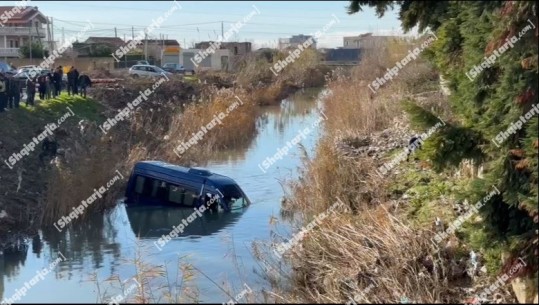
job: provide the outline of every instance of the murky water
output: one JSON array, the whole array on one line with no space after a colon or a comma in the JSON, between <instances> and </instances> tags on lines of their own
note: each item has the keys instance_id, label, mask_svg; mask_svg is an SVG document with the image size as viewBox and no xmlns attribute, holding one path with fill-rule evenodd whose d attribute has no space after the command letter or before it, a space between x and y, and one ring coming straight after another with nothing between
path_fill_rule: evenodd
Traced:
<instances>
[{"instance_id":1,"label":"murky water","mask_svg":"<svg viewBox=\"0 0 539 305\"><path fill-rule=\"evenodd\" d=\"M140 257L147 265L164 265L168 273L151 281L152 286L162 284L166 278L170 284L181 282L178 270L182 263L188 263L195 267L194 274L183 287L192 287L193 293L198 290L196 298L201 302L226 302L230 299L222 289L236 295L247 289L260 290L265 282L252 270L261 268L252 255L252 242L258 240L268 240L273 226L270 222L271 216L279 218L280 201L283 195L282 181L295 178L301 154L297 145L286 145L296 137L308 152L312 152L318 137L317 123L324 119L319 112L318 90L307 90L286 100L279 106L260 108L259 133L248 148L217 153L214 159L203 165L210 170L234 178L253 202L249 208L228 214L204 215L186 227L186 231L166 244L159 250L156 244L159 237L170 232L173 226L178 224L192 212L168 208L127 208L121 203L112 213L105 215L95 215L83 223L61 233L52 228L43 228L39 236L28 242L26 250L0 255L0 301L20 294L20 300L14 302L109 302L111 298L101 299L101 296L119 297L119 302L132 302L136 293L134 276L137 272L133 259ZM283 153L286 147L290 147L284 158L273 163L265 158L274 156L279 148ZM113 275L119 275L121 281L125 281L123 293L116 282L103 282ZM162 290L155 289L152 299L167 302ZM176 291L168 291L174 296ZM184 294L182 300L187 301Z\"/></svg>"}]
</instances>

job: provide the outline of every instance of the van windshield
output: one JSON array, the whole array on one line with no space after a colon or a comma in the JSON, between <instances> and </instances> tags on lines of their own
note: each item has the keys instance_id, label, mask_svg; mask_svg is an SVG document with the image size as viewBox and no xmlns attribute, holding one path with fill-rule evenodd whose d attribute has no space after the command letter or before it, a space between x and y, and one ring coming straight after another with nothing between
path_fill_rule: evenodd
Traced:
<instances>
[{"instance_id":1,"label":"van windshield","mask_svg":"<svg viewBox=\"0 0 539 305\"><path fill-rule=\"evenodd\" d=\"M234 184L226 185L218 188L222 195L223 199L226 204L232 209L243 208L251 203L238 186Z\"/></svg>"}]
</instances>

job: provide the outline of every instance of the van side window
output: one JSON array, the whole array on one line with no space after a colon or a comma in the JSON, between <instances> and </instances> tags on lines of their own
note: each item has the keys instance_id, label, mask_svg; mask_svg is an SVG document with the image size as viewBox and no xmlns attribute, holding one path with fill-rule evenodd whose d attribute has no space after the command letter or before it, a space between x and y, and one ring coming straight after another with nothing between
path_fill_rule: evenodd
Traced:
<instances>
[{"instance_id":1,"label":"van side window","mask_svg":"<svg viewBox=\"0 0 539 305\"><path fill-rule=\"evenodd\" d=\"M144 187L145 177L141 176L137 176L136 178L135 187L135 192L138 194L142 194L143 192Z\"/></svg>"},{"instance_id":2,"label":"van side window","mask_svg":"<svg viewBox=\"0 0 539 305\"><path fill-rule=\"evenodd\" d=\"M186 189L185 192L183 204L187 206L194 206L197 199L198 195L195 191L188 189Z\"/></svg>"},{"instance_id":3,"label":"van side window","mask_svg":"<svg viewBox=\"0 0 539 305\"><path fill-rule=\"evenodd\" d=\"M160 200L166 202L168 202L169 193L169 189L170 185L167 183L163 181L158 181L158 184L156 192L156 197Z\"/></svg>"},{"instance_id":4,"label":"van side window","mask_svg":"<svg viewBox=\"0 0 539 305\"><path fill-rule=\"evenodd\" d=\"M180 187L175 185L171 185L169 192L168 201L172 202L173 203L182 204L184 199L185 191L184 189Z\"/></svg>"},{"instance_id":5,"label":"van side window","mask_svg":"<svg viewBox=\"0 0 539 305\"><path fill-rule=\"evenodd\" d=\"M160 183L160 181L156 179L152 179L152 185L151 194L150 196L155 198L157 195L158 188Z\"/></svg>"},{"instance_id":6,"label":"van side window","mask_svg":"<svg viewBox=\"0 0 539 305\"><path fill-rule=\"evenodd\" d=\"M172 203L185 206L194 207L198 198L198 191L189 187L173 184L157 179L141 176L140 175L136 177L135 183L134 192L144 197L151 197L163 202L164 203Z\"/></svg>"},{"instance_id":7,"label":"van side window","mask_svg":"<svg viewBox=\"0 0 539 305\"><path fill-rule=\"evenodd\" d=\"M144 180L144 188L142 194L144 196L151 196L154 182L155 181L151 178L145 177Z\"/></svg>"}]
</instances>

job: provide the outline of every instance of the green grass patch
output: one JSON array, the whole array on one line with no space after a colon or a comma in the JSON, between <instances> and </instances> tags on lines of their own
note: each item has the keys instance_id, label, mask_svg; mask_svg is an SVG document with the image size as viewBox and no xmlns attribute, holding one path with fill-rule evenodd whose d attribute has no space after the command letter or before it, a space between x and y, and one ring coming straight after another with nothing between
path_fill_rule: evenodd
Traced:
<instances>
[{"instance_id":1,"label":"green grass patch","mask_svg":"<svg viewBox=\"0 0 539 305\"><path fill-rule=\"evenodd\" d=\"M182 78L186 81L191 82L196 82L200 79L196 76L185 76Z\"/></svg>"},{"instance_id":2,"label":"green grass patch","mask_svg":"<svg viewBox=\"0 0 539 305\"><path fill-rule=\"evenodd\" d=\"M43 101L36 101L36 106L34 107L21 103L21 109L26 111L15 111L15 117L23 121L31 119L31 117L38 117L44 120L53 122L71 111L68 110L71 109L77 118L95 121L99 123L105 120L101 113L103 109L103 106L89 98L85 98L80 96L68 96L67 93L62 93L59 97Z\"/></svg>"}]
</instances>

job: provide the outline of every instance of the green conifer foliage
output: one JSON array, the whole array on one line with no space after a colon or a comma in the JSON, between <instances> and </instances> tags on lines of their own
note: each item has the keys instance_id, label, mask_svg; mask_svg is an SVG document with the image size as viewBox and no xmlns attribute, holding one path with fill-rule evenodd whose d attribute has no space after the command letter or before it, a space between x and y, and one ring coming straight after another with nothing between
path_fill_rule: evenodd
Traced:
<instances>
[{"instance_id":1,"label":"green conifer foliage","mask_svg":"<svg viewBox=\"0 0 539 305\"><path fill-rule=\"evenodd\" d=\"M464 158L471 158L481 163L485 171L484 177L469 185L469 198L482 197L493 184L501 190L501 196L495 196L482 211L485 217L482 226L492 238L508 242L516 247L510 250L514 256L522 256L533 264L533 269L537 271L537 251L538 193L538 111L531 116L529 112L538 102L538 32L537 5L534 1L489 1L459 2L439 1L435 2L411 1L351 1L348 9L351 14L360 11L362 6L374 6L379 16L392 7L400 10L399 14L403 29L407 31L417 26L420 31L427 28L435 31L438 38L424 55L436 65L439 71L448 81L451 91L450 102L454 117L441 132L429 139L427 156L435 163L438 170L455 166ZM407 105L412 121L423 120L428 124L433 118L423 110ZM531 252L529 246L535 243L535 250ZM514 128L519 121L523 123L518 128ZM491 246L485 241L485 248Z\"/></svg>"}]
</instances>

